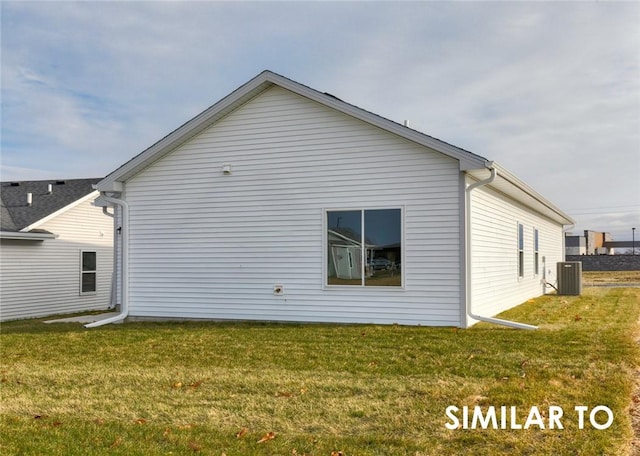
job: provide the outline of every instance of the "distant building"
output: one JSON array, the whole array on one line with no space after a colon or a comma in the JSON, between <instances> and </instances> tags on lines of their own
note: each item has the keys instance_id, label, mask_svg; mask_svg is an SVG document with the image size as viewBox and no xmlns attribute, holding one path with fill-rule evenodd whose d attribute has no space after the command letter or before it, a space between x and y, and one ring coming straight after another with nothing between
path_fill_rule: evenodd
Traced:
<instances>
[{"instance_id":1,"label":"distant building","mask_svg":"<svg viewBox=\"0 0 640 456\"><path fill-rule=\"evenodd\" d=\"M585 230L583 235L575 235L567 234L565 237L565 251L566 255L613 255L615 250L608 245L612 240L610 233L590 231L591 230Z\"/></svg>"},{"instance_id":2,"label":"distant building","mask_svg":"<svg viewBox=\"0 0 640 456\"><path fill-rule=\"evenodd\" d=\"M565 253L567 256L574 255L586 255L586 238L581 235L571 235L567 234L565 237Z\"/></svg>"}]
</instances>

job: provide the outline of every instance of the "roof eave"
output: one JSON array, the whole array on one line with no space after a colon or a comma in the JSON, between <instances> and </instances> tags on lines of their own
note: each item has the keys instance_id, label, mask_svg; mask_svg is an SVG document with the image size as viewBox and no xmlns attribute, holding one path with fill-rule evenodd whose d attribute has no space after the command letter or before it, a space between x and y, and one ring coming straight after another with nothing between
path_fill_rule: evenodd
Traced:
<instances>
[{"instance_id":1,"label":"roof eave","mask_svg":"<svg viewBox=\"0 0 640 456\"><path fill-rule=\"evenodd\" d=\"M46 232L20 232L4 231L0 231L0 239L18 240L29 241L43 241L49 239L54 239L58 237L58 236L52 233Z\"/></svg>"},{"instance_id":2,"label":"roof eave","mask_svg":"<svg viewBox=\"0 0 640 456\"><path fill-rule=\"evenodd\" d=\"M217 120L222 118L242 104L254 97L272 85L269 79L271 73L266 71L260 74L231 93L157 142L98 182L97 187L98 191L122 191L122 183L126 181L153 162L161 158L169 152L199 133Z\"/></svg>"},{"instance_id":3,"label":"roof eave","mask_svg":"<svg viewBox=\"0 0 640 456\"><path fill-rule=\"evenodd\" d=\"M573 219L552 203L520 179L505 168L495 162L486 162L485 167L478 169L468 171L468 174L477 179L482 179L486 177L483 172L492 168L496 168L497 178L489 186L528 207L544 215L558 223L569 226L576 223ZM499 182L505 182L510 189L500 188Z\"/></svg>"},{"instance_id":4,"label":"roof eave","mask_svg":"<svg viewBox=\"0 0 640 456\"><path fill-rule=\"evenodd\" d=\"M484 165L486 158L477 155L400 124L321 92L274 73L270 73L270 80L279 86L350 116L429 148L459 161L461 170L476 169Z\"/></svg>"},{"instance_id":5,"label":"roof eave","mask_svg":"<svg viewBox=\"0 0 640 456\"><path fill-rule=\"evenodd\" d=\"M54 218L88 200L93 199L100 195L98 191L94 191L76 200L64 207L29 225L23 228L19 231L23 233L27 233L37 228L43 224Z\"/></svg>"},{"instance_id":6,"label":"roof eave","mask_svg":"<svg viewBox=\"0 0 640 456\"><path fill-rule=\"evenodd\" d=\"M553 212L558 216L556 220L561 221L563 225L573 225L577 222L532 188L509 171L498 164L494 163L494 166L498 166L498 173L504 178L531 196L541 204Z\"/></svg>"},{"instance_id":7,"label":"roof eave","mask_svg":"<svg viewBox=\"0 0 640 456\"><path fill-rule=\"evenodd\" d=\"M483 167L486 159L380 116L272 72L264 71L201 113L178 128L107 176L96 185L99 191L122 191L122 184L140 171L190 139L252 98L274 85L278 86L355 118L363 121L457 160L462 171Z\"/></svg>"}]
</instances>

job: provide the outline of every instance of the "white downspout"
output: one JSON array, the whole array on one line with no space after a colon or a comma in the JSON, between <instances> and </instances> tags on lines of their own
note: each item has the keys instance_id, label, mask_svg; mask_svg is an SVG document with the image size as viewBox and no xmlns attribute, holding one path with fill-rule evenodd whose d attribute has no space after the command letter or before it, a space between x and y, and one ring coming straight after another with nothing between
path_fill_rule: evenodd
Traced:
<instances>
[{"instance_id":1,"label":"white downspout","mask_svg":"<svg viewBox=\"0 0 640 456\"><path fill-rule=\"evenodd\" d=\"M536 330L537 326L490 317L480 316L473 313L472 306L472 255L471 216L471 191L476 188L492 183L498 174L492 162L488 162L487 167L491 172L490 177L484 180L469 185L466 189L465 214L466 248L466 309L467 315L476 320L507 326L519 329Z\"/></svg>"},{"instance_id":2,"label":"white downspout","mask_svg":"<svg viewBox=\"0 0 640 456\"><path fill-rule=\"evenodd\" d=\"M117 289L116 281L117 269L117 245L115 233L116 233L116 223L115 210L113 214L108 211L108 207L104 206L102 209L104 215L112 218L114 226L113 228L114 238L113 258L112 273L110 294L109 303L109 308L115 308L117 303L116 297Z\"/></svg>"},{"instance_id":3,"label":"white downspout","mask_svg":"<svg viewBox=\"0 0 640 456\"><path fill-rule=\"evenodd\" d=\"M122 207L122 228L121 232L122 246L121 264L122 264L121 274L122 278L122 289L121 308L120 313L116 316L90 323L84 326L86 328L93 328L112 323L123 321L128 315L128 249L129 211L129 206L126 201L111 197L101 196L102 200Z\"/></svg>"}]
</instances>

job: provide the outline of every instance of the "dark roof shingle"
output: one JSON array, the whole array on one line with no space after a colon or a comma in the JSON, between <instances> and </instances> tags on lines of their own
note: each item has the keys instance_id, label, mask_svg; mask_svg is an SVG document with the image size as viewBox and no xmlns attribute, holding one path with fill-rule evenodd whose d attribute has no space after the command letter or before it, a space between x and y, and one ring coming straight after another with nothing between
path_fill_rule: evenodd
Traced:
<instances>
[{"instance_id":1,"label":"dark roof shingle","mask_svg":"<svg viewBox=\"0 0 640 456\"><path fill-rule=\"evenodd\" d=\"M0 195L1 204L0 221L0 231L19 231L76 201L94 191L92 185L100 181L100 178L85 179L53 180L8 182L1 182ZM32 193L32 205L27 204L27 193ZM48 184L52 184L52 193L48 193Z\"/></svg>"}]
</instances>

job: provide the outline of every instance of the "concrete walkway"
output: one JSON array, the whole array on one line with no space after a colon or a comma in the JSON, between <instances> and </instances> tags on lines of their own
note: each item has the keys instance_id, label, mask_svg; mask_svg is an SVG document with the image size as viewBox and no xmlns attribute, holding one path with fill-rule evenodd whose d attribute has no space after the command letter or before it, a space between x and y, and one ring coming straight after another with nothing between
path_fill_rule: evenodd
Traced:
<instances>
[{"instance_id":1,"label":"concrete walkway","mask_svg":"<svg viewBox=\"0 0 640 456\"><path fill-rule=\"evenodd\" d=\"M43 322L48 324L52 323L81 323L85 324L94 322L109 318L115 316L119 314L119 312L110 312L108 313L89 315L78 316L45 321Z\"/></svg>"}]
</instances>

